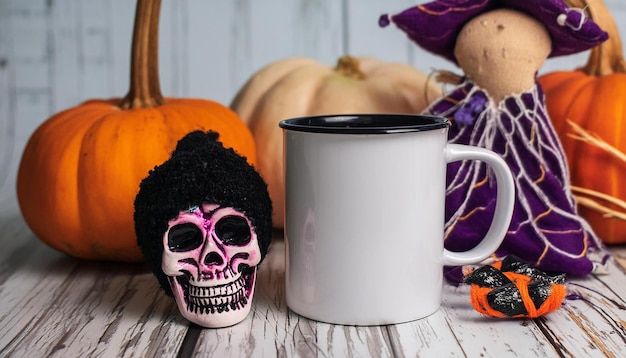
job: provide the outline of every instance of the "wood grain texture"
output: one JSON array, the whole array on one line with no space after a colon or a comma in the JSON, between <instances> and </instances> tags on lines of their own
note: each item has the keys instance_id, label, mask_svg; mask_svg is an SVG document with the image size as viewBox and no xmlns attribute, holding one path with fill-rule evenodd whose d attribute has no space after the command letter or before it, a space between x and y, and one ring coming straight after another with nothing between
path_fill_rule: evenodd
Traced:
<instances>
[{"instance_id":1,"label":"wood grain texture","mask_svg":"<svg viewBox=\"0 0 626 358\"><path fill-rule=\"evenodd\" d=\"M2 197L3 188L9 177L9 168L12 166L13 152L15 148L15 105L14 78L9 68L8 59L7 54L11 52L12 33L9 24L10 19L4 2L0 2L0 197Z\"/></svg>"},{"instance_id":2,"label":"wood grain texture","mask_svg":"<svg viewBox=\"0 0 626 358\"><path fill-rule=\"evenodd\" d=\"M68 257L49 248L33 237L18 214L14 213L0 218L0 242L3 248L0 254L0 357L37 357L51 356L66 357L111 356L127 357L134 356L175 356L189 324L179 315L175 303L163 294L151 273L142 265L86 262Z\"/></svg>"},{"instance_id":3,"label":"wood grain texture","mask_svg":"<svg viewBox=\"0 0 626 358\"><path fill-rule=\"evenodd\" d=\"M225 1L177 0L163 2L160 31L160 64L161 86L166 96L211 98L227 105L248 77L270 62L293 56L308 56L333 66L337 57L347 53L357 56L375 56L384 60L409 63L426 73L439 68L459 72L455 66L422 50L410 42L404 33L394 27L380 29L376 22L382 13L397 12L416 4L414 0L378 0L269 0L265 1L239 0ZM128 91L131 37L135 3L131 1L103 0L1 0L0 5L0 198L13 198L17 166L25 143L36 127L53 114L91 98L121 97ZM540 72L574 68L583 64L587 56L582 54L549 60ZM626 34L626 6L622 0L606 0L622 32Z\"/></svg>"},{"instance_id":4,"label":"wood grain texture","mask_svg":"<svg viewBox=\"0 0 626 358\"><path fill-rule=\"evenodd\" d=\"M440 311L422 320L394 326L370 327L335 326L311 321L289 311L284 300L284 242L278 237L262 265L251 314L237 326L211 330L192 326L179 315L173 300L163 294L151 273L141 265L85 262L59 254L35 239L20 217L15 198L15 178L22 149L33 130L51 115L93 97L123 96L128 88L134 1L111 0L0 0L0 248L0 357L157 356L267 356L494 357L626 357L626 246L612 246L615 259L610 274L572 280L567 287L578 299L568 299L562 309L536 320L497 320L481 316L470 307L466 287L444 286L444 298ZM161 86L165 95L214 99L227 104L249 76L267 63L291 56L309 56L332 65L338 56L345 54L376 56L388 61L408 62L426 73L433 69L458 69L411 44L397 28L378 29L377 20L381 13L400 11L416 3L408 0L266 0L232 0L226 1L178 0L163 2L160 33ZM541 72L578 67L586 61L586 53L548 61ZM622 33L626 35L626 3L621 0L604 0L615 16Z\"/></svg>"},{"instance_id":5,"label":"wood grain texture","mask_svg":"<svg viewBox=\"0 0 626 358\"><path fill-rule=\"evenodd\" d=\"M444 285L444 298L440 311L422 320L398 325L379 327L344 327L315 322L299 316L288 310L284 301L284 266L282 255L285 243L279 240L272 244L272 252L260 270L253 314L239 325L221 330L207 330L202 332L196 350L204 356L216 356L226 348L228 355L252 357L278 354L282 356L407 356L470 356L493 356L560 357L564 356L617 357L626 353L626 337L624 292L616 292L611 287L624 278L624 272L617 267L612 267L613 275L574 280L569 289L577 292L583 299L568 300L562 309L550 315L533 320L502 320L481 316L470 305L468 287Z\"/></svg>"},{"instance_id":6,"label":"wood grain texture","mask_svg":"<svg viewBox=\"0 0 626 358\"><path fill-rule=\"evenodd\" d=\"M579 298L567 300L562 308L551 314L537 319L494 319L480 315L469 306L468 287L445 285L441 309L425 319L398 325L363 327L332 325L308 320L288 310L284 298L284 243L281 232L276 232L269 254L260 268L252 311L244 321L234 326L220 329L204 329L190 324L179 315L175 303L158 288L155 277L142 265L87 262L70 258L48 248L31 235L15 208L0 210L0 308L0 357L83 356L110 356L121 357L156 356L257 357L261 356L394 357L479 357L620 357L626 355L626 271L621 264L626 256L626 245L611 248L616 258L610 274L570 280L568 290Z\"/></svg>"}]
</instances>

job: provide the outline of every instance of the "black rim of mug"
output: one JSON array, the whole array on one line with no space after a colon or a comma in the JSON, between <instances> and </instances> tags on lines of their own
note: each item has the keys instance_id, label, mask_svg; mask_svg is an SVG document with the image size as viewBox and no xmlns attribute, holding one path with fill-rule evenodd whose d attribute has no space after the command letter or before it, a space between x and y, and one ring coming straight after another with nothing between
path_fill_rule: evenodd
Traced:
<instances>
[{"instance_id":1,"label":"black rim of mug","mask_svg":"<svg viewBox=\"0 0 626 358\"><path fill-rule=\"evenodd\" d=\"M344 114L340 115L331 115L311 116L287 119L278 123L282 129L302 132L321 133L352 134L387 134L398 133L419 132L447 128L450 126L450 121L443 117L424 115L398 114Z\"/></svg>"}]
</instances>

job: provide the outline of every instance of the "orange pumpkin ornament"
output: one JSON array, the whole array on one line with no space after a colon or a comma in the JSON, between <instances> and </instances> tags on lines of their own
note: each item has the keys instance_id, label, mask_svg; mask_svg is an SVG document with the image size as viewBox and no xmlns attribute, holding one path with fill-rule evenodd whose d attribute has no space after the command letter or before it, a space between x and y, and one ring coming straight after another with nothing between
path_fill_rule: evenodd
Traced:
<instances>
[{"instance_id":1,"label":"orange pumpkin ornament","mask_svg":"<svg viewBox=\"0 0 626 358\"><path fill-rule=\"evenodd\" d=\"M280 120L296 117L331 114L378 113L420 113L430 102L442 96L442 90L424 74L407 64L386 62L370 57L360 57L342 56L334 69L311 58L289 58L269 64L254 74L240 90L231 104L231 108L249 125L255 139L259 173L267 183L274 210L273 221L274 227L283 227L284 204L283 152L282 132L278 126Z\"/></svg>"},{"instance_id":2,"label":"orange pumpkin ornament","mask_svg":"<svg viewBox=\"0 0 626 358\"><path fill-rule=\"evenodd\" d=\"M161 0L138 0L137 5L132 50L130 90L126 97L106 100L95 99L58 113L47 120L32 134L24 150L19 168L17 182L17 197L23 217L36 236L51 247L75 257L87 259L135 262L144 260L137 245L133 219L133 202L142 179L157 165L168 159L180 138L194 130L217 131L224 146L233 148L253 165L256 157L253 138L250 131L234 112L225 106L210 100L162 98L158 76L158 30Z\"/></svg>"},{"instance_id":3,"label":"orange pumpkin ornament","mask_svg":"<svg viewBox=\"0 0 626 358\"><path fill-rule=\"evenodd\" d=\"M626 158L626 102L626 63L623 56L621 41L617 27L609 11L601 0L570 0L571 5L582 8L587 4L592 18L610 35L608 40L592 50L587 64L579 70L555 72L540 76L538 80L545 93L547 108L556 130L561 140L569 163L573 190L577 197L580 214L586 218L600 238L607 244L626 243Z\"/></svg>"}]
</instances>

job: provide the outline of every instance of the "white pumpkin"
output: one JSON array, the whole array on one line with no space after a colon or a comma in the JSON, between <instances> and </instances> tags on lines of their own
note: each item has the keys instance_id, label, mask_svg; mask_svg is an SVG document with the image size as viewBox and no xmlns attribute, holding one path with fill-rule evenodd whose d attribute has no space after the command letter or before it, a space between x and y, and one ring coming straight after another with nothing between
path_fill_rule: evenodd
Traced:
<instances>
[{"instance_id":1,"label":"white pumpkin","mask_svg":"<svg viewBox=\"0 0 626 358\"><path fill-rule=\"evenodd\" d=\"M313 59L307 58L290 58L270 64L253 75L234 98L231 107L251 129L256 143L257 157L257 169L266 182L274 207L273 225L278 228L283 227L284 205L283 149L282 132L278 125L281 120L297 117L330 114L381 113L400 113L419 114L428 104L442 95L442 90L422 72L406 64L385 62L371 57L356 58L345 55L339 59L335 68L329 67Z\"/></svg>"}]
</instances>

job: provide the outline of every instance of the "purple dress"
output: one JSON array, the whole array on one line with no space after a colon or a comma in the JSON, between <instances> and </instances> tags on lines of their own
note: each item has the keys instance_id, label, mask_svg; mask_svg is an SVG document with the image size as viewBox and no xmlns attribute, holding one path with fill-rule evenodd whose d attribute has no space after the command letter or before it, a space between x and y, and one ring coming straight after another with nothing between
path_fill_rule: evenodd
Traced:
<instances>
[{"instance_id":1,"label":"purple dress","mask_svg":"<svg viewBox=\"0 0 626 358\"><path fill-rule=\"evenodd\" d=\"M501 258L511 253L530 264L544 271L565 273L578 276L588 274L605 265L609 256L587 222L577 214L575 203L571 194L569 172L561 145L547 114L542 89L537 85L528 92L508 97L496 105L488 97L485 91L467 79L448 95L438 99L424 113L446 117L452 121L448 140L453 143L474 145L492 150L501 155L512 171L516 189L516 201L512 220L507 235L495 255ZM449 164L447 177L445 239L446 248L453 251L467 250L475 246L485 235L491 222L495 205L496 191L493 173L487 165L478 161L463 161ZM447 271L448 278L458 279L459 270Z\"/></svg>"}]
</instances>

